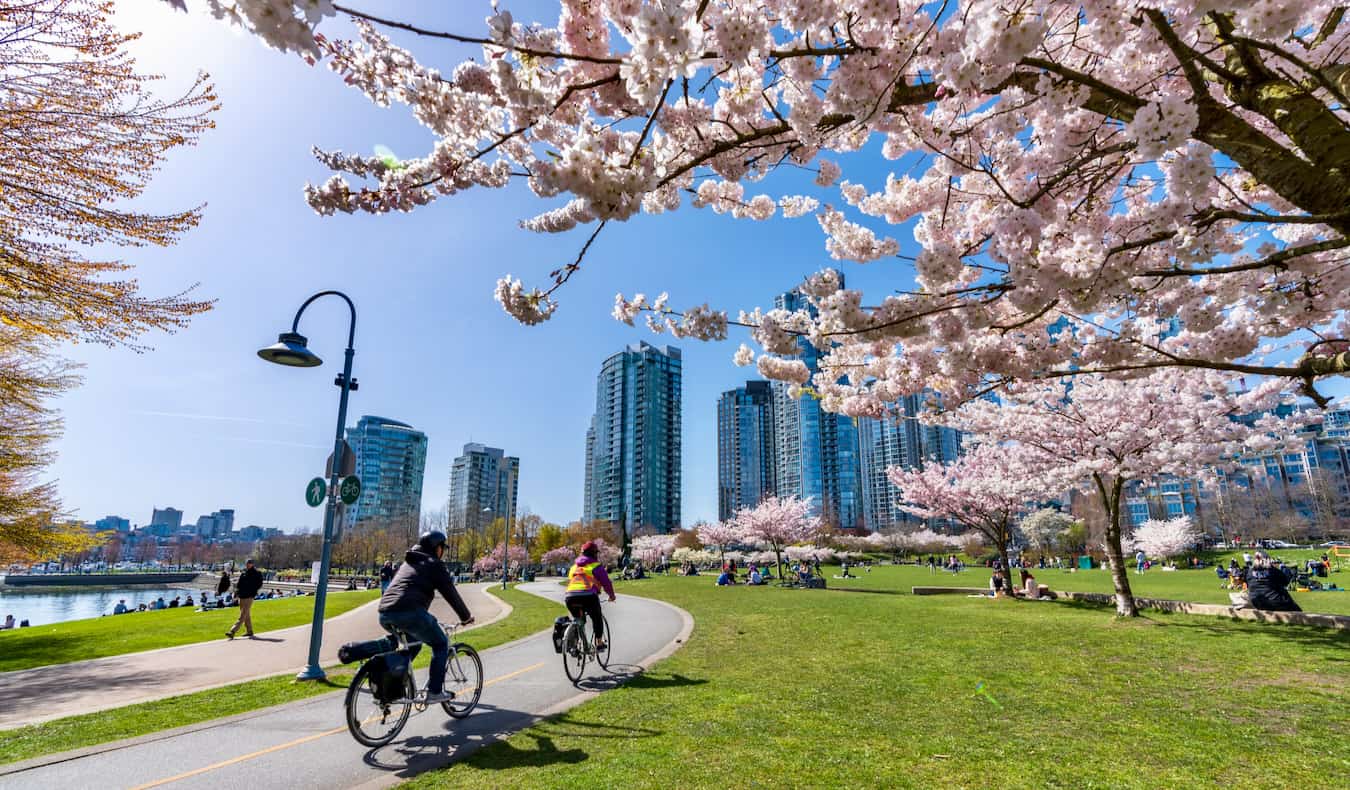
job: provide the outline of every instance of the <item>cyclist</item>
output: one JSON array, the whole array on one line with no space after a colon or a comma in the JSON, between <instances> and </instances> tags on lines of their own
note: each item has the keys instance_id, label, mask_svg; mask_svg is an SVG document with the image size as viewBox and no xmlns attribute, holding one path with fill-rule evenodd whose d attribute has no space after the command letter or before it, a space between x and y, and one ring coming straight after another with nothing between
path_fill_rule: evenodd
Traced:
<instances>
[{"instance_id":1,"label":"cyclist","mask_svg":"<svg viewBox=\"0 0 1350 790\"><path fill-rule=\"evenodd\" d=\"M388 587L383 593L379 605L379 624L391 633L402 632L432 649L432 658L425 702L429 704L454 699L454 693L443 690L449 647L446 635L436 619L428 610L438 592L445 598L465 626L473 621L473 617L455 588L451 575L441 559L446 549L446 535L438 531L430 531L420 536L418 543L409 549Z\"/></svg>"},{"instance_id":2,"label":"cyclist","mask_svg":"<svg viewBox=\"0 0 1350 790\"><path fill-rule=\"evenodd\" d=\"M565 598L565 605L574 618L584 612L593 625L595 650L600 651L605 650L605 645L599 593L603 588L610 602L615 601L615 595L611 581L603 564L598 561L598 545L593 541L589 541L582 546L581 552L569 570Z\"/></svg>"}]
</instances>

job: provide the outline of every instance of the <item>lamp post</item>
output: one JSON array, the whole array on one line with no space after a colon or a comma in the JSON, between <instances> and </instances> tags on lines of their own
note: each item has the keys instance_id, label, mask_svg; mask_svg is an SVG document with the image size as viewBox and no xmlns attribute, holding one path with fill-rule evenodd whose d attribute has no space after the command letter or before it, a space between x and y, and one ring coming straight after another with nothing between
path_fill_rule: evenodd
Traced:
<instances>
[{"instance_id":1,"label":"lamp post","mask_svg":"<svg viewBox=\"0 0 1350 790\"><path fill-rule=\"evenodd\" d=\"M319 663L326 598L335 520L339 498L338 488L344 463L344 434L349 392L358 388L352 376L353 349L356 313L352 300L340 291L327 290L317 293L307 299L295 314L291 330L280 334L277 343L259 350L257 355L267 361L291 367L314 367L322 364L322 360L307 348L307 338L298 333L298 325L302 314L309 305L321 297L332 295L342 298L349 308L351 318L343 371L334 382L341 390L327 496L325 503L321 559L311 631L307 667L296 676L302 680L324 680L326 676Z\"/></svg>"}]
</instances>

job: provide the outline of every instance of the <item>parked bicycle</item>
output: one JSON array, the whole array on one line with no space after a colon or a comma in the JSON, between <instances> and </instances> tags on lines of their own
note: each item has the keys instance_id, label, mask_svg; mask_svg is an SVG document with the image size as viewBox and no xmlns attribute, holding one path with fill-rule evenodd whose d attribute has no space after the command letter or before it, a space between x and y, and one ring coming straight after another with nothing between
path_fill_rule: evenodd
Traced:
<instances>
[{"instance_id":1,"label":"parked bicycle","mask_svg":"<svg viewBox=\"0 0 1350 790\"><path fill-rule=\"evenodd\" d=\"M602 669L608 669L614 639L614 635L608 620L601 615L602 631L605 641L603 649L597 651L594 645L591 629L586 628L587 620L585 612L579 612L577 616L569 618L561 639L562 647L561 653L565 672L568 678L575 684L581 678L588 660L595 660Z\"/></svg>"},{"instance_id":2,"label":"parked bicycle","mask_svg":"<svg viewBox=\"0 0 1350 790\"><path fill-rule=\"evenodd\" d=\"M350 685L345 700L347 726L355 739L364 746L377 747L387 745L398 736L415 708L419 713L427 709L425 688L419 693L411 663L422 644L401 632L384 640L345 645L339 655L343 662L365 659ZM444 689L454 694L454 698L441 703L443 710L453 718L466 718L478 704L483 688L482 662L476 650L466 643L453 641L461 625L440 623L450 643Z\"/></svg>"}]
</instances>

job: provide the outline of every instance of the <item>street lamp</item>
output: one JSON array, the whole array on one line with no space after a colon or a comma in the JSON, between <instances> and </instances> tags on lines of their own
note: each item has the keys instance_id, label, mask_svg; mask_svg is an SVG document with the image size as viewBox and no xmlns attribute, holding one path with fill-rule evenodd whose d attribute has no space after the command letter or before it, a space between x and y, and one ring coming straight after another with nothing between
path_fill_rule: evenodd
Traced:
<instances>
[{"instance_id":1,"label":"street lamp","mask_svg":"<svg viewBox=\"0 0 1350 790\"><path fill-rule=\"evenodd\" d=\"M325 504L321 561L311 630L307 667L296 676L302 680L324 680L326 676L319 662L335 517L337 511L339 480L344 464L344 434L349 392L358 388L351 375L354 352L353 346L356 317L355 307L351 299L339 291L328 290L317 293L307 299L295 314L291 330L280 334L277 343L259 350L258 356L269 362L292 367L315 367L322 364L322 360L307 347L307 338L298 333L298 325L302 314L309 305L321 297L331 295L340 297L348 304L351 318L343 371L334 382L341 390L327 497Z\"/></svg>"}]
</instances>

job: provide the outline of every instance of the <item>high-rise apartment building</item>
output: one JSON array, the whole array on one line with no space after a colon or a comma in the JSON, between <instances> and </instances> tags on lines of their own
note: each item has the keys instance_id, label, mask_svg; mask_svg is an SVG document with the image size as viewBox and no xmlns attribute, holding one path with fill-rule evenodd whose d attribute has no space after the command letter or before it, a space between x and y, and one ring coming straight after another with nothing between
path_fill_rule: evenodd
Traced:
<instances>
[{"instance_id":1,"label":"high-rise apartment building","mask_svg":"<svg viewBox=\"0 0 1350 790\"><path fill-rule=\"evenodd\" d=\"M681 499L681 421L682 359L680 350L670 345L662 349L640 342L612 356L604 362L597 380L596 410L586 437L585 497L582 519L620 524L630 534L636 528L649 527L664 533L680 527Z\"/></svg>"},{"instance_id":2,"label":"high-rise apartment building","mask_svg":"<svg viewBox=\"0 0 1350 790\"><path fill-rule=\"evenodd\" d=\"M419 523L428 436L405 423L381 417L366 415L361 418L356 426L347 428L347 439L356 456L356 473L362 484L361 496L348 512L348 523L357 526L366 523L380 523L387 527L415 533Z\"/></svg>"},{"instance_id":3,"label":"high-rise apartment building","mask_svg":"<svg viewBox=\"0 0 1350 790\"><path fill-rule=\"evenodd\" d=\"M772 387L768 381L749 381L744 386L723 393L717 404L718 467L718 497L719 519L727 520L742 508L753 507L776 493L776 461L774 403Z\"/></svg>"},{"instance_id":4,"label":"high-rise apartment building","mask_svg":"<svg viewBox=\"0 0 1350 790\"><path fill-rule=\"evenodd\" d=\"M866 528L873 532L904 526L920 526L923 521L901 510L900 490L890 482L885 472L889 467L920 468L929 463L945 464L955 460L961 454L961 437L959 432L950 428L923 424L917 418L925 404L926 395L907 395L894 404L894 413L884 418L859 418L858 426L864 522Z\"/></svg>"},{"instance_id":5,"label":"high-rise apartment building","mask_svg":"<svg viewBox=\"0 0 1350 790\"><path fill-rule=\"evenodd\" d=\"M140 529L147 534L166 537L176 534L182 526L183 511L171 507L163 509L152 508L152 517L149 523Z\"/></svg>"},{"instance_id":6,"label":"high-rise apartment building","mask_svg":"<svg viewBox=\"0 0 1350 790\"><path fill-rule=\"evenodd\" d=\"M234 509L222 509L207 515L200 516L196 523L196 533L202 537L227 537L233 531L234 515Z\"/></svg>"},{"instance_id":7,"label":"high-rise apartment building","mask_svg":"<svg viewBox=\"0 0 1350 790\"><path fill-rule=\"evenodd\" d=\"M481 531L500 517L508 524L514 523L518 490L519 458L505 455L503 450L475 443L464 444L462 453L452 464L448 513L448 526L452 532Z\"/></svg>"},{"instance_id":8,"label":"high-rise apartment building","mask_svg":"<svg viewBox=\"0 0 1350 790\"><path fill-rule=\"evenodd\" d=\"M828 524L840 528L858 528L863 526L862 485L857 428L849 417L824 411L818 399L807 396L792 398L789 394L789 385L774 381L773 390L776 454L776 488L779 496L794 496L811 500L814 513L821 515ZM793 311L816 312L800 291L794 290L775 297L775 308ZM804 362L813 375L818 371L820 352L804 338L798 338L798 358ZM839 273L839 281L842 288L844 277Z\"/></svg>"},{"instance_id":9,"label":"high-rise apartment building","mask_svg":"<svg viewBox=\"0 0 1350 790\"><path fill-rule=\"evenodd\" d=\"M131 524L128 519L114 515L110 515L96 521L94 525L97 531L114 531L120 533L129 533L131 529Z\"/></svg>"}]
</instances>

